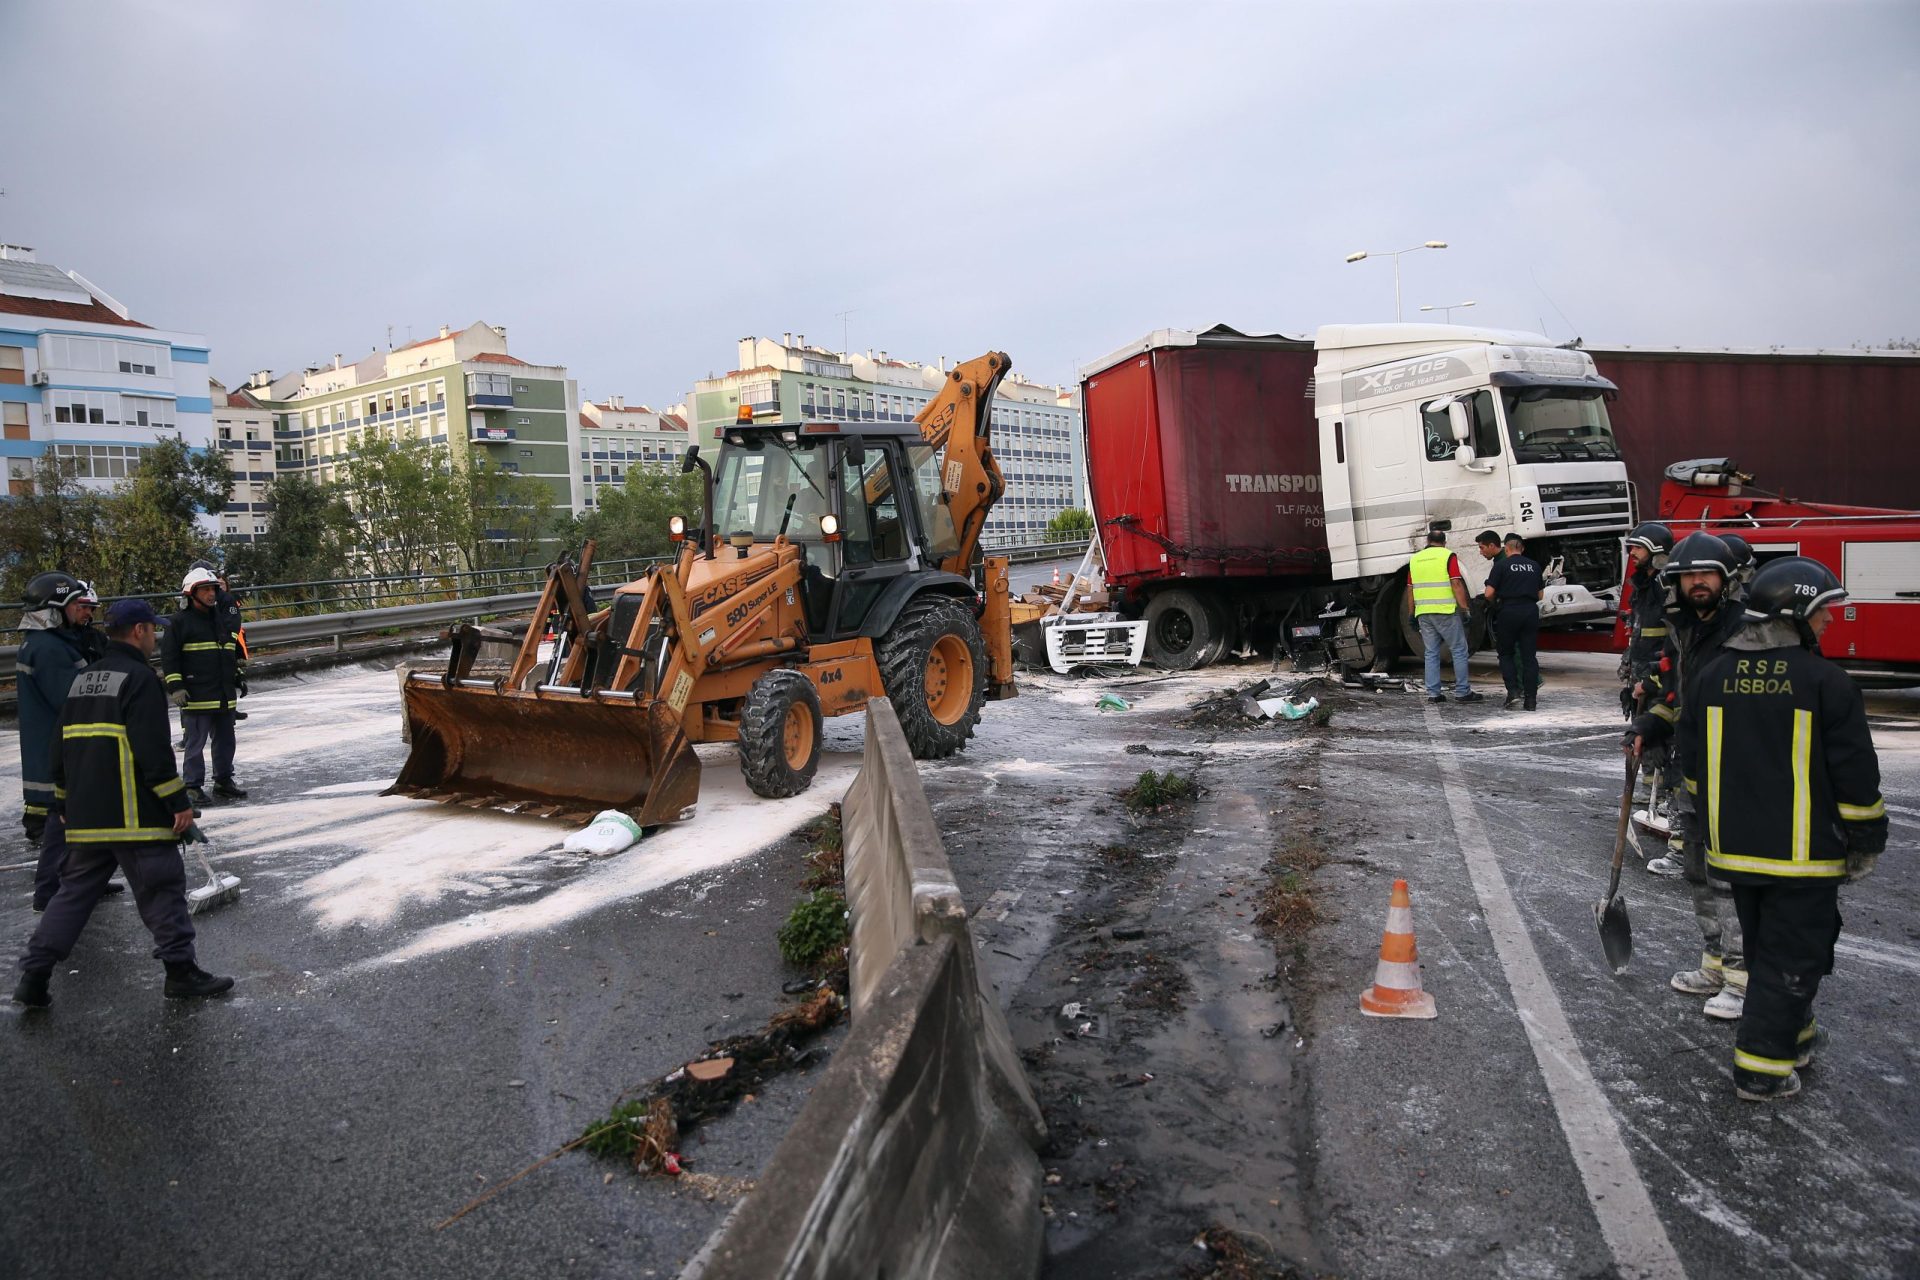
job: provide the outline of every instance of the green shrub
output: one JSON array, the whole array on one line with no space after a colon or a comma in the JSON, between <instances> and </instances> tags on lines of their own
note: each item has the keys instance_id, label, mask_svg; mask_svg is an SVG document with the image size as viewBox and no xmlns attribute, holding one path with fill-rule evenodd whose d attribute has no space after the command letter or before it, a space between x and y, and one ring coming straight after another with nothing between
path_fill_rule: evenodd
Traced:
<instances>
[{"instance_id":1,"label":"green shrub","mask_svg":"<svg viewBox=\"0 0 1920 1280\"><path fill-rule=\"evenodd\" d=\"M1135 813L1150 812L1192 799L1197 793L1197 786L1190 777L1179 775L1170 770L1159 774L1150 769L1142 772L1135 784L1122 793L1121 797L1127 808Z\"/></svg>"},{"instance_id":2,"label":"green shrub","mask_svg":"<svg viewBox=\"0 0 1920 1280\"><path fill-rule=\"evenodd\" d=\"M779 929L777 939L781 955L790 964L803 969L815 969L827 966L837 959L848 938L847 905L842 895L831 889L822 888L796 903L787 920Z\"/></svg>"}]
</instances>

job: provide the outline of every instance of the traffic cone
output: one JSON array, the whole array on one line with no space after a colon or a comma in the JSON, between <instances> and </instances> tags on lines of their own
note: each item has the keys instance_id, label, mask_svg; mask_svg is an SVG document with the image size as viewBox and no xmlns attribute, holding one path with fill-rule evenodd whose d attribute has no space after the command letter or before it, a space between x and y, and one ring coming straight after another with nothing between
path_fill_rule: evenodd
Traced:
<instances>
[{"instance_id":1,"label":"traffic cone","mask_svg":"<svg viewBox=\"0 0 1920 1280\"><path fill-rule=\"evenodd\" d=\"M1362 1014L1375 1017L1432 1019L1438 1016L1434 999L1422 990L1407 881L1395 880L1373 986L1360 996Z\"/></svg>"},{"instance_id":2,"label":"traffic cone","mask_svg":"<svg viewBox=\"0 0 1920 1280\"><path fill-rule=\"evenodd\" d=\"M1061 575L1057 565L1052 568L1052 581L1051 585L1057 587L1061 585Z\"/></svg>"}]
</instances>

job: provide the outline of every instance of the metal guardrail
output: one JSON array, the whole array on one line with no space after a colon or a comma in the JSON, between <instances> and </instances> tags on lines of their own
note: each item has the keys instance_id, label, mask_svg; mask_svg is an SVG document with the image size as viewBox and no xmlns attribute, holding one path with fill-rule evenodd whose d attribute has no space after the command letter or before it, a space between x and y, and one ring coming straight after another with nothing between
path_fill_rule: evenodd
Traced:
<instances>
[{"instance_id":1,"label":"metal guardrail","mask_svg":"<svg viewBox=\"0 0 1920 1280\"><path fill-rule=\"evenodd\" d=\"M393 605L281 618L263 618L245 623L249 647L259 649L332 640L337 650L346 637L432 626L473 617L508 614L530 609L538 603L541 591L531 591ZM1047 559L1078 548L1078 541L984 548L991 553L1022 563ZM0 646L0 681L14 680L18 646ZM632 579L626 575L600 579L596 573L594 587L607 588ZM619 566L651 562L621 561Z\"/></svg>"}]
</instances>

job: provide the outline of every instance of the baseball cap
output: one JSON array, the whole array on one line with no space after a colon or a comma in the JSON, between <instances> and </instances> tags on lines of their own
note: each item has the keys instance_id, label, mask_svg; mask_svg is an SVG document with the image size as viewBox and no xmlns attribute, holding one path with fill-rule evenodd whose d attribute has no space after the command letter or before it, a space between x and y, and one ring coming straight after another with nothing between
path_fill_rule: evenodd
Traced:
<instances>
[{"instance_id":1,"label":"baseball cap","mask_svg":"<svg viewBox=\"0 0 1920 1280\"><path fill-rule=\"evenodd\" d=\"M129 628L142 623L152 623L158 626L165 625L145 599L121 599L108 605L104 617L105 626L112 629Z\"/></svg>"}]
</instances>

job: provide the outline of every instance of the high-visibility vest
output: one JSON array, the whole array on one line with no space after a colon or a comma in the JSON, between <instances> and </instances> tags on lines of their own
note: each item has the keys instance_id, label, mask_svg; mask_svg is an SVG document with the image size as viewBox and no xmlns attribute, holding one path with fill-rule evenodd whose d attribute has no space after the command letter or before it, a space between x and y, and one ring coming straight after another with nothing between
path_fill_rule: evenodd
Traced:
<instances>
[{"instance_id":1,"label":"high-visibility vest","mask_svg":"<svg viewBox=\"0 0 1920 1280\"><path fill-rule=\"evenodd\" d=\"M1415 614L1454 614L1458 609L1449 569L1453 553L1444 546L1429 546L1414 554L1410 560L1409 571Z\"/></svg>"}]
</instances>

